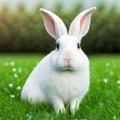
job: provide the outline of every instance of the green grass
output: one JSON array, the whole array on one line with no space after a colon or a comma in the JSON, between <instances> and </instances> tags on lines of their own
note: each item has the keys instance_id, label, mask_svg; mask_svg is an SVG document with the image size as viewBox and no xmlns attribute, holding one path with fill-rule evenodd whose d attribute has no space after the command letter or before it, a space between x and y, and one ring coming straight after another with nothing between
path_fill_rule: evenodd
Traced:
<instances>
[{"instance_id":1,"label":"green grass","mask_svg":"<svg viewBox=\"0 0 120 120\"><path fill-rule=\"evenodd\" d=\"M26 101L21 101L20 97L21 89L25 82L25 81L32 70L36 65L42 58L44 56L38 55L0 55L0 120L7 120L5 119L12 120L65 120L120 120L120 55L99 55L91 56L89 57L90 61L91 75L91 83L89 92L87 94L83 100L79 108L79 109L74 116L71 115L68 108L67 109L67 113L65 114L56 114L53 109L50 105L45 105L44 103L35 105L35 106L31 105Z\"/></svg>"}]
</instances>

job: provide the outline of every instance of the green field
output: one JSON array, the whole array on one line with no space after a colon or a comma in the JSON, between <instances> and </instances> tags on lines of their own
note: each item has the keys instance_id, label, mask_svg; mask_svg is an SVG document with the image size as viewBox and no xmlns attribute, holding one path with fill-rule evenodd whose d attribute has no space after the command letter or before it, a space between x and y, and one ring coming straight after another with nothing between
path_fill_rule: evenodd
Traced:
<instances>
[{"instance_id":1,"label":"green field","mask_svg":"<svg viewBox=\"0 0 120 120\"><path fill-rule=\"evenodd\" d=\"M78 111L76 112L75 116L72 116L68 108L70 106L67 106L67 113L65 114L59 113L61 114L56 114L53 109L50 105L46 105L43 103L35 105L36 106L31 105L26 101L21 101L20 96L21 90L25 82L25 81L30 73L39 61L42 59L43 55L0 55L0 120L54 120L120 120L120 55L99 55L89 56L90 61L91 75L91 83L89 92L87 94L83 100L80 106Z\"/></svg>"}]
</instances>

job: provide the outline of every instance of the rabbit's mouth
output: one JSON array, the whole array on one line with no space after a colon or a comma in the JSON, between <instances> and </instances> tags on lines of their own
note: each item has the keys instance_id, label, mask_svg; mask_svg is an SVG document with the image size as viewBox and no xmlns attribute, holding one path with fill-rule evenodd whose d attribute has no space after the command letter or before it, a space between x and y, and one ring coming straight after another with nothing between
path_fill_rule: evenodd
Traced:
<instances>
[{"instance_id":1,"label":"rabbit's mouth","mask_svg":"<svg viewBox=\"0 0 120 120\"><path fill-rule=\"evenodd\" d=\"M79 70L78 67L74 66L71 64L65 64L67 65L63 64L65 65L57 65L56 70L59 71L72 71L70 72L74 71L78 71Z\"/></svg>"},{"instance_id":2,"label":"rabbit's mouth","mask_svg":"<svg viewBox=\"0 0 120 120\"><path fill-rule=\"evenodd\" d=\"M57 68L58 71L69 72L73 72L79 70L77 68L70 66L63 66L65 67L61 67Z\"/></svg>"},{"instance_id":3,"label":"rabbit's mouth","mask_svg":"<svg viewBox=\"0 0 120 120\"><path fill-rule=\"evenodd\" d=\"M71 66L68 65L68 66L63 67L63 70L66 71L74 71L75 69Z\"/></svg>"}]
</instances>

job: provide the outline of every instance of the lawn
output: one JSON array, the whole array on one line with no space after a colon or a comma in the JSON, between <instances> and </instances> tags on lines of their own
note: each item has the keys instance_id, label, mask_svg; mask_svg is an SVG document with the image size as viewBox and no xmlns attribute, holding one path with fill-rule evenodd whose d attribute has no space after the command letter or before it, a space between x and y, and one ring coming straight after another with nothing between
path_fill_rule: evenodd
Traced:
<instances>
[{"instance_id":1,"label":"lawn","mask_svg":"<svg viewBox=\"0 0 120 120\"><path fill-rule=\"evenodd\" d=\"M89 56L90 61L91 77L91 82L90 89L86 96L84 98L80 106L78 111L76 112L75 116L72 116L69 111L68 106L67 109L67 113L65 114L59 113L61 114L56 114L53 109L50 105L46 105L43 103L35 105L36 106L31 105L26 101L21 101L20 96L21 90L25 82L25 81L30 73L39 61L42 59L43 55L0 55L0 120L54 120L120 120L120 55L95 55Z\"/></svg>"}]
</instances>

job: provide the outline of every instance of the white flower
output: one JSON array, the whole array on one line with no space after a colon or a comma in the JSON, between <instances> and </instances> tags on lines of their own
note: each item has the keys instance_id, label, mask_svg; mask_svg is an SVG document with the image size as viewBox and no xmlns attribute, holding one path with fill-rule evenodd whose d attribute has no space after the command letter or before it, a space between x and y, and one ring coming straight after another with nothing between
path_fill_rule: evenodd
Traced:
<instances>
[{"instance_id":1,"label":"white flower","mask_svg":"<svg viewBox=\"0 0 120 120\"><path fill-rule=\"evenodd\" d=\"M14 77L17 78L18 78L18 76L15 72Z\"/></svg>"},{"instance_id":2,"label":"white flower","mask_svg":"<svg viewBox=\"0 0 120 120\"><path fill-rule=\"evenodd\" d=\"M32 118L32 115L26 114L26 118L27 116L29 120L33 119Z\"/></svg>"},{"instance_id":3,"label":"white flower","mask_svg":"<svg viewBox=\"0 0 120 120\"><path fill-rule=\"evenodd\" d=\"M117 84L120 84L120 80L117 80Z\"/></svg>"},{"instance_id":4,"label":"white flower","mask_svg":"<svg viewBox=\"0 0 120 120\"><path fill-rule=\"evenodd\" d=\"M13 68L12 71L15 72L16 72L16 68Z\"/></svg>"},{"instance_id":5,"label":"white flower","mask_svg":"<svg viewBox=\"0 0 120 120\"><path fill-rule=\"evenodd\" d=\"M103 103L100 103L100 106L103 106Z\"/></svg>"},{"instance_id":6,"label":"white flower","mask_svg":"<svg viewBox=\"0 0 120 120\"><path fill-rule=\"evenodd\" d=\"M13 66L15 65L15 62L13 61L11 61L10 65Z\"/></svg>"},{"instance_id":7,"label":"white flower","mask_svg":"<svg viewBox=\"0 0 120 120\"><path fill-rule=\"evenodd\" d=\"M106 67L109 67L110 65L110 63L108 61L106 64Z\"/></svg>"},{"instance_id":8,"label":"white flower","mask_svg":"<svg viewBox=\"0 0 120 120\"><path fill-rule=\"evenodd\" d=\"M17 86L16 88L17 90L21 90L21 86Z\"/></svg>"},{"instance_id":9,"label":"white flower","mask_svg":"<svg viewBox=\"0 0 120 120\"><path fill-rule=\"evenodd\" d=\"M29 115L30 114L26 114L27 118Z\"/></svg>"},{"instance_id":10,"label":"white flower","mask_svg":"<svg viewBox=\"0 0 120 120\"><path fill-rule=\"evenodd\" d=\"M104 83L107 83L108 81L107 77L106 79L105 77L103 80Z\"/></svg>"},{"instance_id":11,"label":"white flower","mask_svg":"<svg viewBox=\"0 0 120 120\"><path fill-rule=\"evenodd\" d=\"M22 71L21 67L19 67L18 70L19 73L23 72Z\"/></svg>"},{"instance_id":12,"label":"white flower","mask_svg":"<svg viewBox=\"0 0 120 120\"><path fill-rule=\"evenodd\" d=\"M32 115L29 115L29 119L32 120Z\"/></svg>"},{"instance_id":13,"label":"white flower","mask_svg":"<svg viewBox=\"0 0 120 120\"><path fill-rule=\"evenodd\" d=\"M113 71L110 71L110 75L113 76L114 75Z\"/></svg>"},{"instance_id":14,"label":"white flower","mask_svg":"<svg viewBox=\"0 0 120 120\"><path fill-rule=\"evenodd\" d=\"M15 95L11 94L10 96L11 98L15 98Z\"/></svg>"},{"instance_id":15,"label":"white flower","mask_svg":"<svg viewBox=\"0 0 120 120\"><path fill-rule=\"evenodd\" d=\"M113 120L116 120L117 119L115 115L114 114Z\"/></svg>"},{"instance_id":16,"label":"white flower","mask_svg":"<svg viewBox=\"0 0 120 120\"><path fill-rule=\"evenodd\" d=\"M13 84L10 83L9 86L11 89L13 86Z\"/></svg>"}]
</instances>

